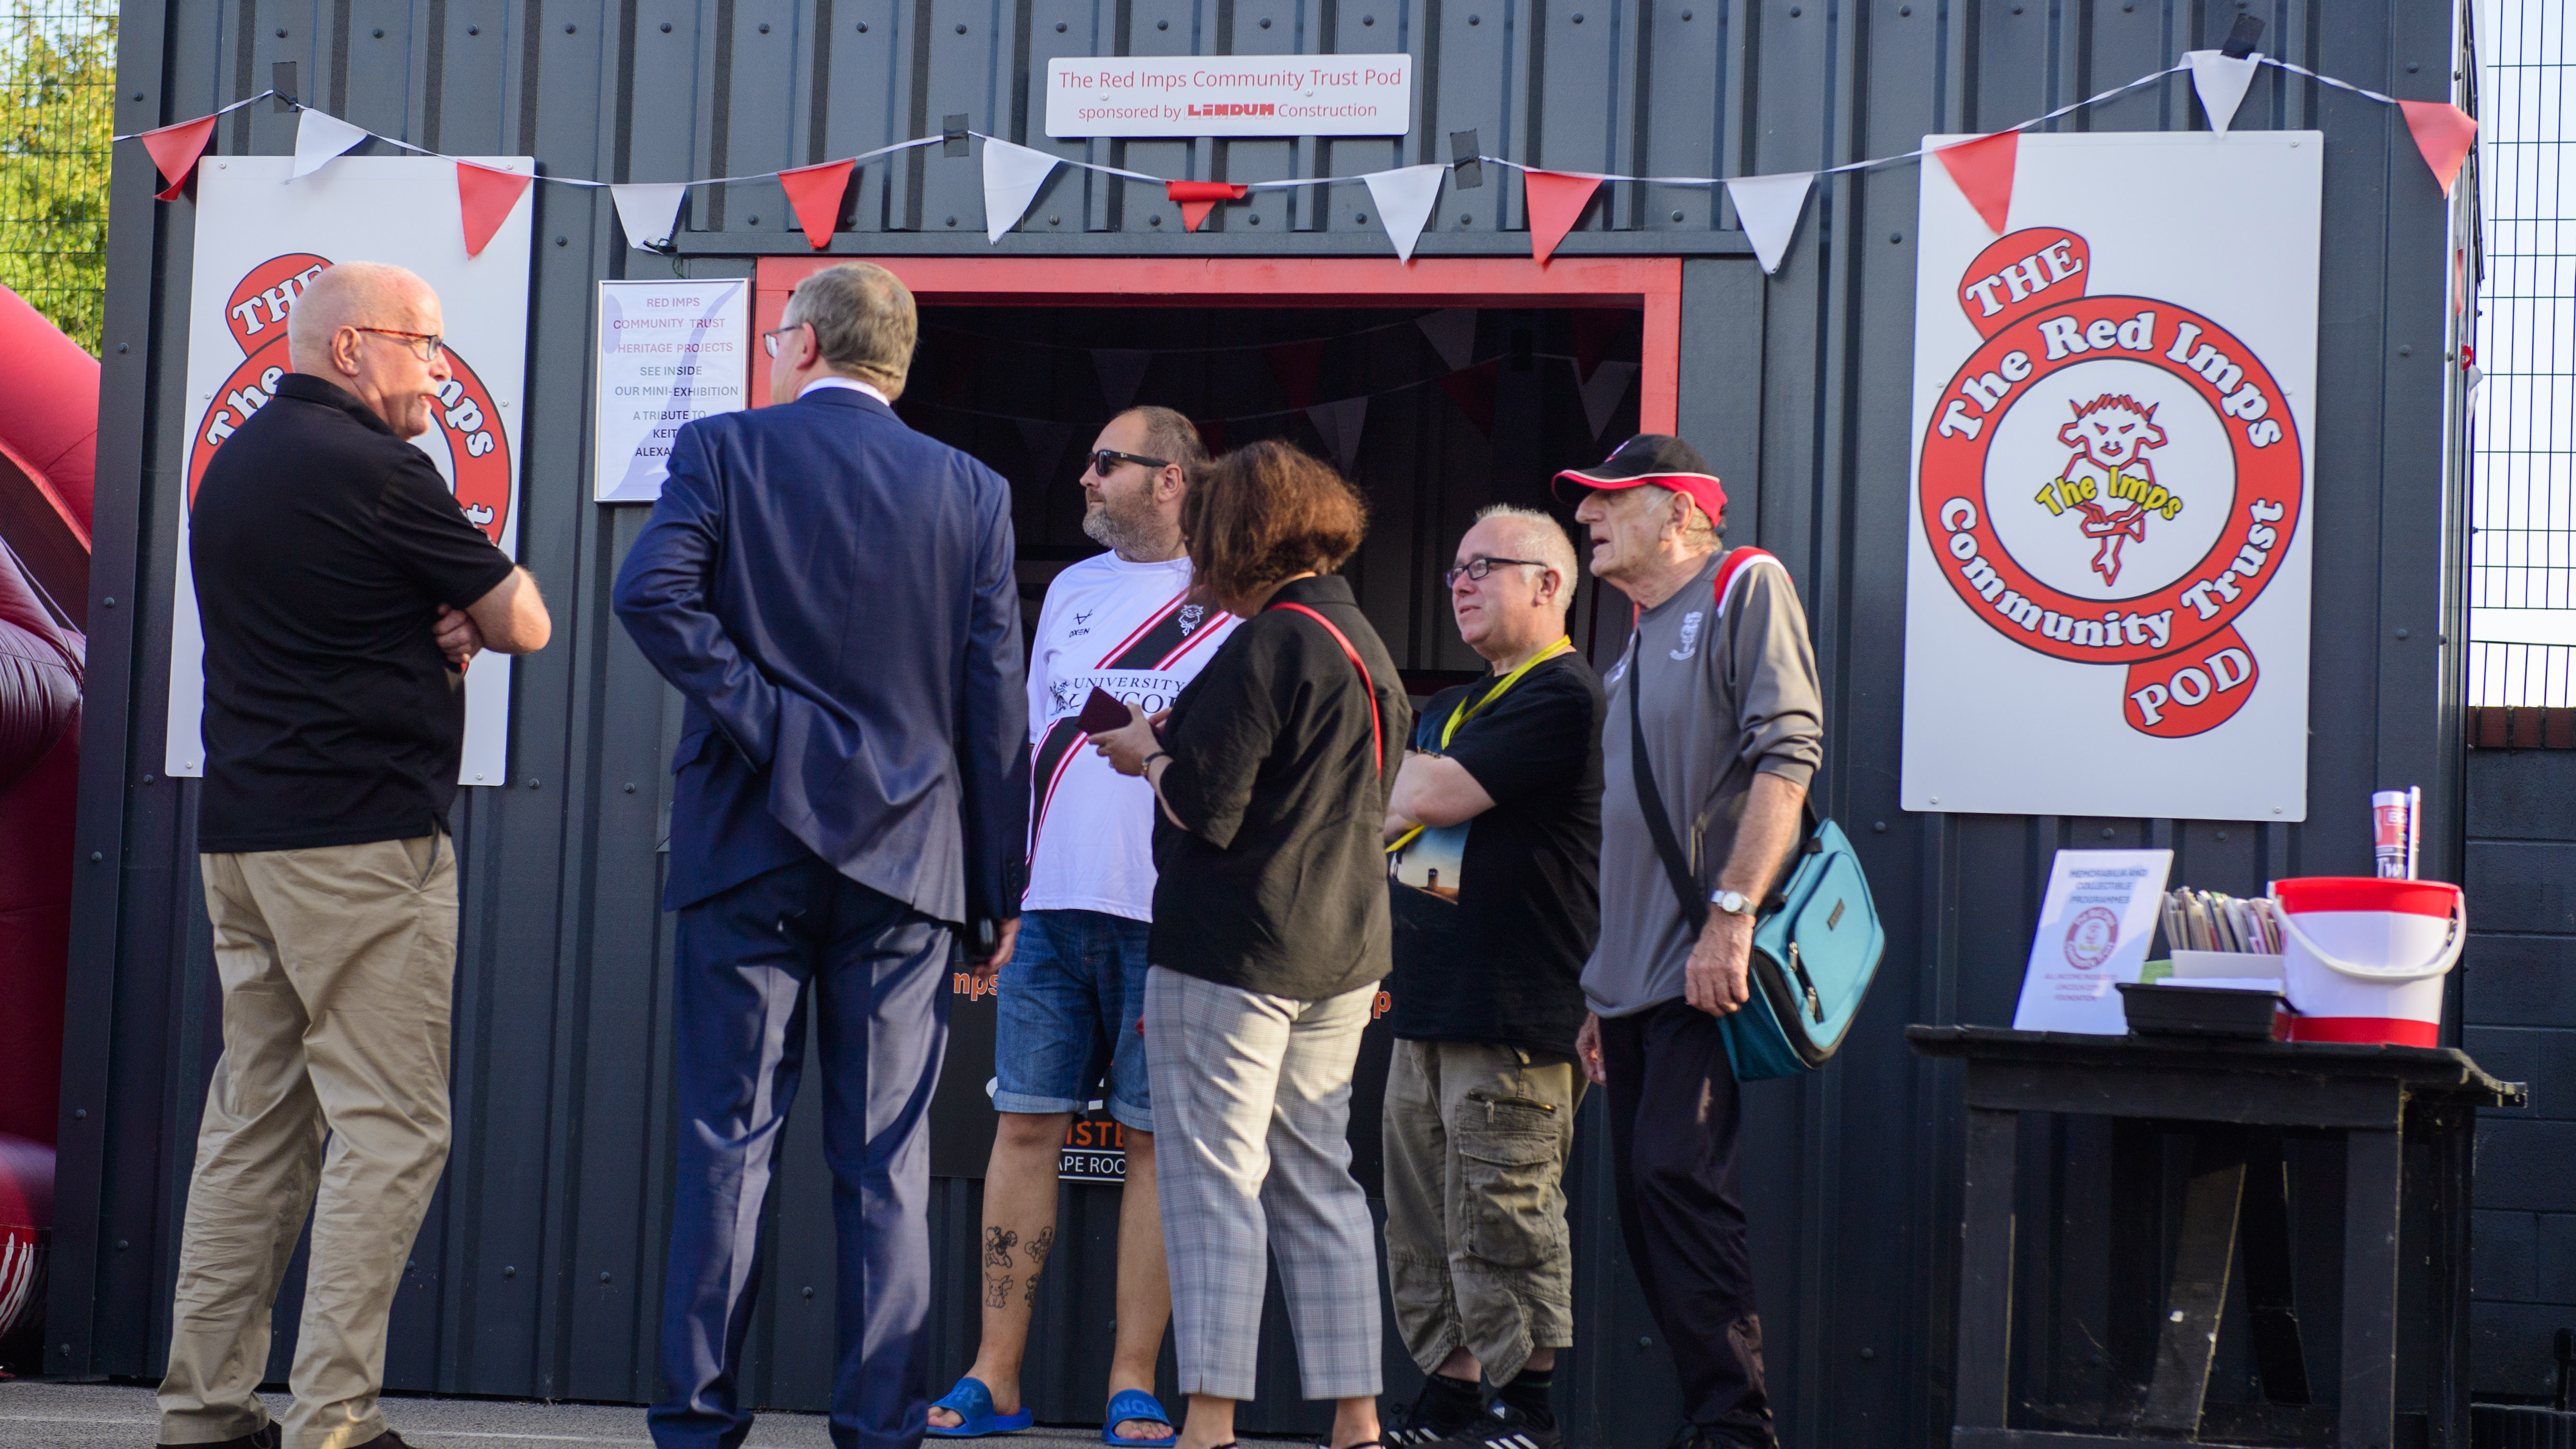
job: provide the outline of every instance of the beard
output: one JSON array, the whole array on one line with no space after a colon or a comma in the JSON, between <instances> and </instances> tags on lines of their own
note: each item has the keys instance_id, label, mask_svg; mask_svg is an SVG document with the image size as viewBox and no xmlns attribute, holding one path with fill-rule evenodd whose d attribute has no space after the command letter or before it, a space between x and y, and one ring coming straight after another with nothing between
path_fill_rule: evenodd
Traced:
<instances>
[{"instance_id":1,"label":"beard","mask_svg":"<svg viewBox=\"0 0 2576 1449\"><path fill-rule=\"evenodd\" d=\"M1151 503L1141 499L1124 499L1103 495L1097 507L1087 507L1081 524L1084 534L1097 543L1123 553L1136 552L1153 541L1154 519Z\"/></svg>"}]
</instances>

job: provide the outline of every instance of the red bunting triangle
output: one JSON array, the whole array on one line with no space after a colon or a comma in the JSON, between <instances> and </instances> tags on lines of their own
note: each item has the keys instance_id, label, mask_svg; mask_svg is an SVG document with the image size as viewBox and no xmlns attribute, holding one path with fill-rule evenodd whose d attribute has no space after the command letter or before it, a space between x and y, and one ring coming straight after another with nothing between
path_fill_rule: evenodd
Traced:
<instances>
[{"instance_id":1,"label":"red bunting triangle","mask_svg":"<svg viewBox=\"0 0 2576 1449\"><path fill-rule=\"evenodd\" d=\"M1600 184L1600 177L1532 170L1523 173L1533 258L1544 265L1567 233L1574 227Z\"/></svg>"},{"instance_id":2,"label":"red bunting triangle","mask_svg":"<svg viewBox=\"0 0 2576 1449\"><path fill-rule=\"evenodd\" d=\"M1200 227L1217 202L1242 199L1248 195L1248 185L1217 182L1173 180L1165 182L1168 198L1179 205L1187 230L1194 231Z\"/></svg>"},{"instance_id":3,"label":"red bunting triangle","mask_svg":"<svg viewBox=\"0 0 2576 1449\"><path fill-rule=\"evenodd\" d=\"M1273 372L1290 407L1301 410L1311 405L1316 388L1325 346L1322 340L1276 345L1267 350Z\"/></svg>"},{"instance_id":4,"label":"red bunting triangle","mask_svg":"<svg viewBox=\"0 0 2576 1449\"><path fill-rule=\"evenodd\" d=\"M1446 374L1438 380L1443 389L1480 432L1490 436L1495 417L1498 376L1501 359L1493 359L1468 368Z\"/></svg>"},{"instance_id":5,"label":"red bunting triangle","mask_svg":"<svg viewBox=\"0 0 2576 1449\"><path fill-rule=\"evenodd\" d=\"M2456 177L2477 134L2478 122L2449 102L2398 101L2418 148L2446 198L2450 197Z\"/></svg>"},{"instance_id":6,"label":"red bunting triangle","mask_svg":"<svg viewBox=\"0 0 2576 1449\"><path fill-rule=\"evenodd\" d=\"M456 165L465 244L469 257L478 256L496 233L533 180L531 175L504 171L460 160Z\"/></svg>"},{"instance_id":7,"label":"red bunting triangle","mask_svg":"<svg viewBox=\"0 0 2576 1449\"><path fill-rule=\"evenodd\" d=\"M2017 155L2018 131L2008 130L1940 148L1935 152L1957 186L1991 231L2000 234L2006 229Z\"/></svg>"},{"instance_id":8,"label":"red bunting triangle","mask_svg":"<svg viewBox=\"0 0 2576 1449\"><path fill-rule=\"evenodd\" d=\"M167 184L165 189L156 194L156 199L171 200L177 197L211 139L218 117L211 115L142 133L139 137Z\"/></svg>"},{"instance_id":9,"label":"red bunting triangle","mask_svg":"<svg viewBox=\"0 0 2576 1449\"><path fill-rule=\"evenodd\" d=\"M850 159L781 171L777 177L812 248L819 250L828 246L837 223L841 200L857 161Z\"/></svg>"}]
</instances>

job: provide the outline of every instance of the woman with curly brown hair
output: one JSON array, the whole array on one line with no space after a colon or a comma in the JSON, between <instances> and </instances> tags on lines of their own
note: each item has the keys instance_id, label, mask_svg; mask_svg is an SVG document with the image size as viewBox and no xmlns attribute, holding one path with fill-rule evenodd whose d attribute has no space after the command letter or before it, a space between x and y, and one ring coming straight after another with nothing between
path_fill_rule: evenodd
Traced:
<instances>
[{"instance_id":1,"label":"woman with curly brown hair","mask_svg":"<svg viewBox=\"0 0 2576 1449\"><path fill-rule=\"evenodd\" d=\"M1389 921L1380 838L1394 750L1409 735L1410 711L1394 665L1336 570L1363 540L1365 501L1331 467L1281 442L1259 442L1223 456L1191 484L1181 521L1199 590L1243 621L1159 724L1145 717L1093 739L1120 772L1147 778L1158 798L1154 916L1143 1030L1160 1125L1162 1211L1174 1302L1180 1387L1191 1399L1179 1449L1231 1444L1235 1402L1252 1397L1267 1257L1275 1250L1308 1398L1337 1400L1329 1449L1376 1444L1380 1359L1378 1271L1374 1225L1350 1166L1346 1132L1353 1065L1377 986L1389 969Z\"/></svg>"}]
</instances>

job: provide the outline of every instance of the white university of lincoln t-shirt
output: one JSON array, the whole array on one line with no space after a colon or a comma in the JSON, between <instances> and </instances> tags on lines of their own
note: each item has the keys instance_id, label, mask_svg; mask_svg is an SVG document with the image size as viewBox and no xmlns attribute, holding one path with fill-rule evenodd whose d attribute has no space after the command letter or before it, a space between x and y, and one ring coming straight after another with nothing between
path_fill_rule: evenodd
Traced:
<instances>
[{"instance_id":1,"label":"white university of lincoln t-shirt","mask_svg":"<svg viewBox=\"0 0 2576 1449\"><path fill-rule=\"evenodd\" d=\"M1085 909L1150 921L1155 875L1151 854L1154 798L1142 779L1120 776L1093 748L1077 719L1094 686L1151 714L1169 707L1238 621L1220 609L1187 600L1191 568L1187 559L1133 564L1108 551L1067 567L1049 586L1032 646L1027 678L1033 749L1029 865L1024 910Z\"/></svg>"}]
</instances>

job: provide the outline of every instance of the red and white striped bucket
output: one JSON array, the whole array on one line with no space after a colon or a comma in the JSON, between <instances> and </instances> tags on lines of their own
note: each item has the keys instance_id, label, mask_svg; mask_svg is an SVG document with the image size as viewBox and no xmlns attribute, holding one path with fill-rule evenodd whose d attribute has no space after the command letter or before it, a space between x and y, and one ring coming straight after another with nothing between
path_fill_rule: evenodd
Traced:
<instances>
[{"instance_id":1,"label":"red and white striped bucket","mask_svg":"<svg viewBox=\"0 0 2576 1449\"><path fill-rule=\"evenodd\" d=\"M2465 939L2465 906L2460 887L2447 882L2353 877L2317 877L2273 881L2270 894L2283 931L2285 996L2295 1015L2289 1022L2288 1040L2430 1047L2437 1045L2445 976L2457 960Z\"/></svg>"}]
</instances>

